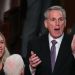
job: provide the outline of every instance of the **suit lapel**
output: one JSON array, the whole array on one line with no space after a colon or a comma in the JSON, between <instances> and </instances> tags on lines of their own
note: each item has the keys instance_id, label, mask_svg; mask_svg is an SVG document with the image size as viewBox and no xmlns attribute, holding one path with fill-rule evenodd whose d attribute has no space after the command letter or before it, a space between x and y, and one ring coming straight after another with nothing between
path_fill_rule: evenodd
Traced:
<instances>
[{"instance_id":1,"label":"suit lapel","mask_svg":"<svg viewBox=\"0 0 75 75\"><path fill-rule=\"evenodd\" d=\"M68 41L67 41L68 40L65 34L63 38L60 46L59 53L58 53L57 59L55 64L54 73L57 73L59 71L60 72L60 70L62 69L64 65L63 63L64 63L64 61L66 61L67 57L66 57L67 54L66 54L67 52L66 52L69 46L66 44ZM63 59L65 59L63 60ZM63 65L63 66L62 65Z\"/></svg>"},{"instance_id":2,"label":"suit lapel","mask_svg":"<svg viewBox=\"0 0 75 75\"><path fill-rule=\"evenodd\" d=\"M65 56L66 54L66 52L65 52L67 48L66 41L67 43L67 39L65 35L64 36L62 40L61 44L57 58L54 69L53 74L57 72L58 72L58 70L62 69L63 66L61 66L63 63L64 62L63 59L66 60ZM46 37L43 37L41 41L42 41L41 47L42 49L40 50L44 50L41 52L43 53L42 58L42 60L45 60L46 66L47 68L48 66L48 70L51 74L50 70L51 72L51 62L50 57L51 59L50 55L49 42L48 35L44 36Z\"/></svg>"},{"instance_id":3,"label":"suit lapel","mask_svg":"<svg viewBox=\"0 0 75 75\"><path fill-rule=\"evenodd\" d=\"M45 65L47 68L48 73L51 74L51 64L50 57L50 53L49 44L48 35L45 35L45 37L43 37L41 41L42 41L41 47L42 49L40 50L44 50L41 52L44 54L42 55L43 57L42 56L43 60L46 60L43 62L47 65Z\"/></svg>"}]
</instances>

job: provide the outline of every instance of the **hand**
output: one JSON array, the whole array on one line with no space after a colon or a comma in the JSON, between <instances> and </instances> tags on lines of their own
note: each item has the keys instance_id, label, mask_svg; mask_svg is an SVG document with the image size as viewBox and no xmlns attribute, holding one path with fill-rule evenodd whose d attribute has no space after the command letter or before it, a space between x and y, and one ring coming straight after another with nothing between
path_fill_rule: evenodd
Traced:
<instances>
[{"instance_id":1,"label":"hand","mask_svg":"<svg viewBox=\"0 0 75 75\"><path fill-rule=\"evenodd\" d=\"M35 67L35 70L37 66L41 63L41 61L39 57L32 51L31 50L31 55L29 59L29 62L32 69L34 69Z\"/></svg>"},{"instance_id":2,"label":"hand","mask_svg":"<svg viewBox=\"0 0 75 75\"><path fill-rule=\"evenodd\" d=\"M74 53L75 55L75 36L74 34L71 45L73 55Z\"/></svg>"}]
</instances>

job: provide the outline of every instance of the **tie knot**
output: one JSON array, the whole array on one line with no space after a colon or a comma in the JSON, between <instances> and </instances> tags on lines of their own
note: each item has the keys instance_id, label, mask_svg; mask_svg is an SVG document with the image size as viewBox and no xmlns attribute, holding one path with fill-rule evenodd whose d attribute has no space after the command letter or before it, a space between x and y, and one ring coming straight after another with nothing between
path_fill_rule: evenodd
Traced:
<instances>
[{"instance_id":1,"label":"tie knot","mask_svg":"<svg viewBox=\"0 0 75 75\"><path fill-rule=\"evenodd\" d=\"M52 45L54 45L58 42L55 40L50 41L52 42Z\"/></svg>"}]
</instances>

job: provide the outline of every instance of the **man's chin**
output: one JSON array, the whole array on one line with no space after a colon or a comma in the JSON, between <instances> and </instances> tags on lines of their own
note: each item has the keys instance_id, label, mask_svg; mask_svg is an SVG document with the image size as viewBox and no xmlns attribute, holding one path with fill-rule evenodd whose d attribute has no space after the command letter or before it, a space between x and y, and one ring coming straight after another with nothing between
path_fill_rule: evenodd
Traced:
<instances>
[{"instance_id":1,"label":"man's chin","mask_svg":"<svg viewBox=\"0 0 75 75\"><path fill-rule=\"evenodd\" d=\"M58 38L62 35L54 35L54 38Z\"/></svg>"}]
</instances>

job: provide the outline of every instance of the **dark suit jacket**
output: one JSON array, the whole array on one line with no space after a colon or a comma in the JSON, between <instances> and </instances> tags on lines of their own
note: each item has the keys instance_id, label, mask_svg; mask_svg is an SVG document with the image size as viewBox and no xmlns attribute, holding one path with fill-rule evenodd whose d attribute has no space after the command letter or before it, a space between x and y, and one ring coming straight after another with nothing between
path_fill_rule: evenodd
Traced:
<instances>
[{"instance_id":1,"label":"dark suit jacket","mask_svg":"<svg viewBox=\"0 0 75 75\"><path fill-rule=\"evenodd\" d=\"M37 67L36 71L36 75L72 75L71 72L72 67L74 59L74 58L71 51L71 41L72 37L71 39L70 36L66 34L65 34L62 41L59 51L57 59L55 65L53 73L51 69L50 53L49 44L48 35L44 35L39 38L37 38L33 40L29 43L28 50L27 58L29 58L30 54L30 52L31 50L35 52L40 58L42 61L42 63Z\"/></svg>"}]
</instances>

